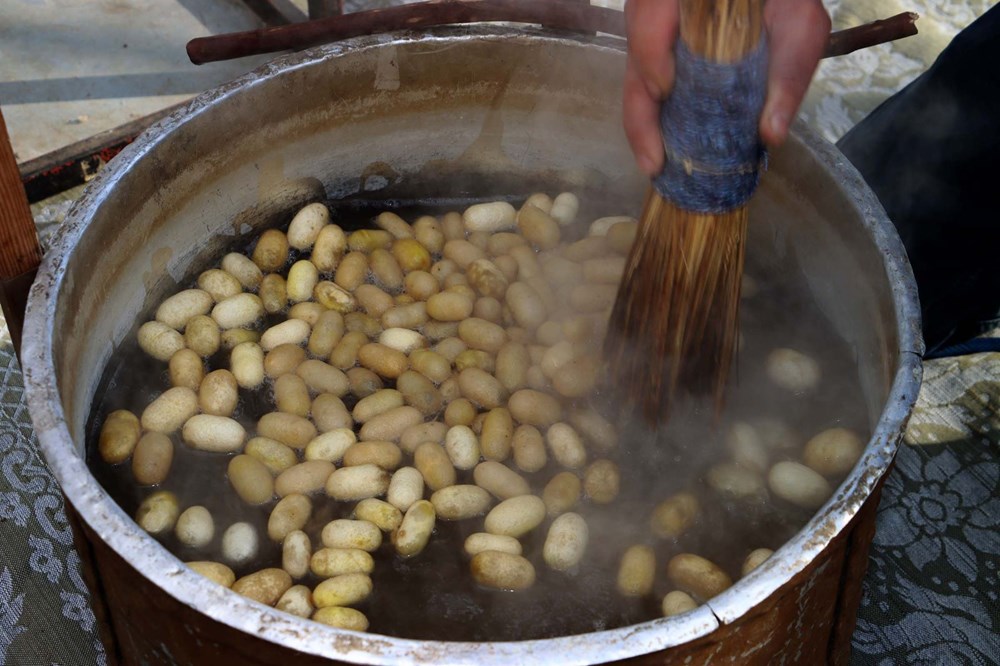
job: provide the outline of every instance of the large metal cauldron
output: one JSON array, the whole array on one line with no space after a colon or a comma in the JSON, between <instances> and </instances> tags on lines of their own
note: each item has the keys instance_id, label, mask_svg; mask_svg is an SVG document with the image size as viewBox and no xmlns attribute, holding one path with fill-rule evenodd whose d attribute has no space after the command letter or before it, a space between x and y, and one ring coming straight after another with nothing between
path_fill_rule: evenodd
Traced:
<instances>
[{"instance_id":1,"label":"large metal cauldron","mask_svg":"<svg viewBox=\"0 0 1000 666\"><path fill-rule=\"evenodd\" d=\"M334 630L262 606L202 579L140 530L97 484L83 461L85 425L105 363L144 309L164 296L195 264L219 253L237 234L272 222L305 202L369 191L375 196L575 191L602 192L636 214L646 184L633 165L620 125L619 94L625 47L620 40L491 26L363 38L278 60L242 79L207 93L145 134L96 178L71 214L65 232L47 256L31 293L23 354L30 411L47 461L58 479L75 517L97 604L118 657L127 663L168 664L376 662L381 663L584 663L646 657L659 663L719 663L816 663L845 660L880 487L917 394L921 365L917 300L902 247L874 197L836 150L800 127L775 156L755 204L752 242L759 251L794 252L819 305L856 354L873 436L858 466L808 525L759 569L710 603L686 615L598 633L542 641L474 644L406 640Z\"/></svg>"}]
</instances>

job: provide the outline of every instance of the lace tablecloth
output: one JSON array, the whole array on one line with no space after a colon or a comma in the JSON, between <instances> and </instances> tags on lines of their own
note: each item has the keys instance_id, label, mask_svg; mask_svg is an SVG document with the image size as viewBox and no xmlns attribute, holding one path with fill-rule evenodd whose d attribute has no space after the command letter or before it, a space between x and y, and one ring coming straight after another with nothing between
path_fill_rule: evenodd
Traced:
<instances>
[{"instance_id":1,"label":"lace tablecloth","mask_svg":"<svg viewBox=\"0 0 1000 666\"><path fill-rule=\"evenodd\" d=\"M884 489L854 641L854 664L1000 664L1000 353L927 362L922 391L903 446ZM0 337L0 545L0 664L33 666L37 664L104 664L105 658L57 485L38 454L24 400L20 371L8 341ZM823 62L803 108L803 116L825 137L834 141L882 101L922 72L958 30L995 3L985 0L958 2L877 0L827 0L836 29L907 10L921 12L920 37Z\"/></svg>"}]
</instances>

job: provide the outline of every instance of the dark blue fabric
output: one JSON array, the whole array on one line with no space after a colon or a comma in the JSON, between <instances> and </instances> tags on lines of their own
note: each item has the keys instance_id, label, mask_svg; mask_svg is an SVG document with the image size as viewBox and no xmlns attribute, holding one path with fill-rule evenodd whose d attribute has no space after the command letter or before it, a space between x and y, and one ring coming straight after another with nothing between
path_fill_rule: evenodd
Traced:
<instances>
[{"instance_id":1,"label":"dark blue fabric","mask_svg":"<svg viewBox=\"0 0 1000 666\"><path fill-rule=\"evenodd\" d=\"M657 191L680 208L697 212L721 213L740 206L748 200L756 188L766 157L758 132L758 125L766 91L767 59L766 40L762 37L757 49L739 62L727 64L712 62L694 54L679 41L675 51L676 75L674 89L661 107L661 119L666 155L665 170L653 181Z\"/></svg>"}]
</instances>

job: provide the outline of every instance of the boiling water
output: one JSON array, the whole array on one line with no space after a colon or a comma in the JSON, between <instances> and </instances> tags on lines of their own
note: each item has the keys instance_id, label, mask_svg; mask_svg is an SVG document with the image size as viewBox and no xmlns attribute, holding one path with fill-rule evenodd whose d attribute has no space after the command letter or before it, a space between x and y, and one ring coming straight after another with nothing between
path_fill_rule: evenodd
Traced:
<instances>
[{"instance_id":1,"label":"boiling water","mask_svg":"<svg viewBox=\"0 0 1000 666\"><path fill-rule=\"evenodd\" d=\"M660 617L660 600L672 587L664 574L667 560L681 552L693 552L714 561L736 581L743 558L755 548L777 549L801 528L812 514L775 497L753 502L721 499L703 481L707 467L725 458L723 439L731 422L778 418L798 434L800 447L812 435L832 426L852 428L867 441L868 421L851 352L832 332L808 295L798 267L750 249L746 271L757 283L757 293L744 300L741 316L742 347L724 415L718 423L706 427L702 418L689 419L678 409L664 435L657 440L627 435L636 429L623 423L624 440L617 453L608 455L621 466L622 492L613 504L600 506L584 501L574 509L588 521L590 538L586 556L577 569L566 574L549 569L540 558L550 519L522 540L524 555L535 564L537 580L529 590L514 592L491 590L474 583L462 544L468 535L481 530L481 518L453 522L439 521L425 551L409 560L397 555L387 537L376 554L372 596L357 606L369 619L371 632L410 638L467 641L523 640L589 632L637 623ZM267 539L266 521L276 501L254 507L242 503L225 478L230 456L193 451L174 434L175 453L170 475L159 489L174 491L184 508L200 504L212 512L217 532L212 544L202 550L184 546L170 533L160 541L181 560L223 560L220 545L222 531L235 521L251 522L260 536L260 550L255 560L233 567L237 577L281 564L280 545ZM123 342L104 373L88 425L88 460L93 474L130 516L152 489L135 485L128 462L113 467L102 461L95 447L104 417L115 409L128 409L138 415L169 384L165 365L140 352L133 334ZM818 390L802 397L774 387L765 374L765 357L775 347L790 347L808 354L821 365L823 379ZM697 494L703 510L692 528L679 539L655 539L649 530L649 516L656 503L683 489ZM616 591L615 580L622 551L639 542L655 547L658 573L652 594L640 599L625 598ZM391 208L411 222L420 215L463 209L455 202L427 204L332 202L332 219L348 230L369 224L375 213ZM322 526L334 518L348 517L355 503L336 502L322 495L313 497L313 514L305 530L316 546ZM250 428L260 415L274 409L268 381L259 391L242 391L234 418ZM551 460L546 468L533 474L522 473L537 494L560 468ZM228 352L208 358L206 371L228 367ZM203 266L178 287L193 287ZM313 588L320 580L310 574L298 582ZM473 483L471 472L458 472L458 483ZM590 209L591 218L616 212ZM343 398L349 410L356 401L349 395ZM151 318L155 303L140 322Z\"/></svg>"}]
</instances>

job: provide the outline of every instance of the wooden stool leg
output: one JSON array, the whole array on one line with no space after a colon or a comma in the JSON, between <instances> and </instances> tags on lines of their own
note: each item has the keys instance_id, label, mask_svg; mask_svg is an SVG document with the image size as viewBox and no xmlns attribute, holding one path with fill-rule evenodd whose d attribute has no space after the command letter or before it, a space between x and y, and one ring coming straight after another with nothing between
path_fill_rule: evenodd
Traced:
<instances>
[{"instance_id":1,"label":"wooden stool leg","mask_svg":"<svg viewBox=\"0 0 1000 666\"><path fill-rule=\"evenodd\" d=\"M0 302L14 346L15 352L19 352L27 295L42 257L34 222L21 180L3 116L0 111Z\"/></svg>"}]
</instances>

